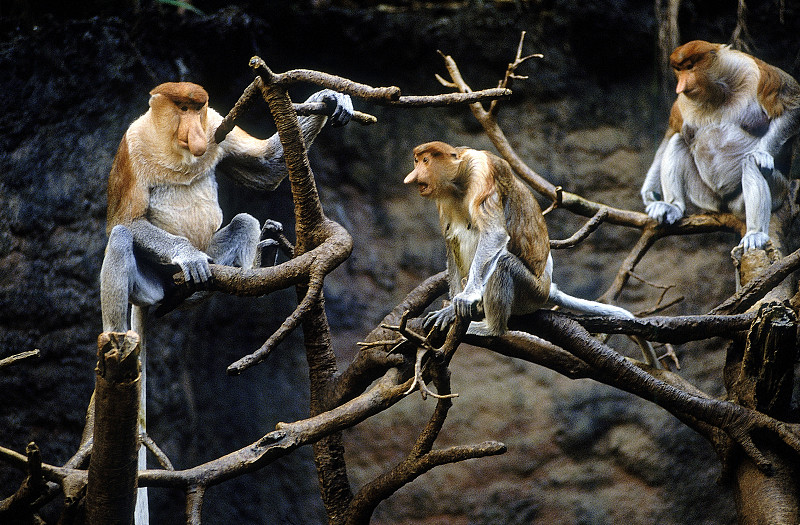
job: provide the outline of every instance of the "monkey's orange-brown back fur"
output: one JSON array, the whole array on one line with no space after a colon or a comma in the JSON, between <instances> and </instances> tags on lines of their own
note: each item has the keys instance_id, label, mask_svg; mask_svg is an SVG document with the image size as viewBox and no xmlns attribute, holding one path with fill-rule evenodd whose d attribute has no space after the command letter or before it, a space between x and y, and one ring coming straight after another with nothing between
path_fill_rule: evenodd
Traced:
<instances>
[{"instance_id":1,"label":"monkey's orange-brown back fur","mask_svg":"<svg viewBox=\"0 0 800 525\"><path fill-rule=\"evenodd\" d=\"M506 221L506 226L510 237L508 249L510 253L517 255L537 277L543 274L549 253L549 237L546 224L539 205L529 188L519 179L514 175L507 161L487 151L481 151L489 160L494 181L502 200Z\"/></svg>"}]
</instances>

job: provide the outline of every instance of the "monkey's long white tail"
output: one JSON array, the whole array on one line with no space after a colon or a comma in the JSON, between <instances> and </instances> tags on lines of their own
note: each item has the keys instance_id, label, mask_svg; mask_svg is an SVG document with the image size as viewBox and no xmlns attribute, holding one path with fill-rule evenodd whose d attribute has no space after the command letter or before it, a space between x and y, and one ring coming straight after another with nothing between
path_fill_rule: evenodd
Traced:
<instances>
[{"instance_id":1,"label":"monkey's long white tail","mask_svg":"<svg viewBox=\"0 0 800 525\"><path fill-rule=\"evenodd\" d=\"M140 434L146 430L146 348L145 322L147 313L147 307L142 307L134 305L131 309L131 328L140 336L140 353L141 369L140 382L141 392L139 414L139 430ZM146 488L137 488L137 494L134 515L134 521L135 525L149 525L149 518L148 497ZM138 450L138 458L137 467L139 471L146 469L146 447L141 443Z\"/></svg>"},{"instance_id":2,"label":"monkey's long white tail","mask_svg":"<svg viewBox=\"0 0 800 525\"><path fill-rule=\"evenodd\" d=\"M560 291L555 283L551 283L549 295L549 301L559 306L582 313L604 315L627 319L632 319L636 317L633 314L624 308L575 297ZM638 336L630 336L641 348L645 361L651 366L655 368L662 368L655 352L651 344L647 341Z\"/></svg>"}]
</instances>

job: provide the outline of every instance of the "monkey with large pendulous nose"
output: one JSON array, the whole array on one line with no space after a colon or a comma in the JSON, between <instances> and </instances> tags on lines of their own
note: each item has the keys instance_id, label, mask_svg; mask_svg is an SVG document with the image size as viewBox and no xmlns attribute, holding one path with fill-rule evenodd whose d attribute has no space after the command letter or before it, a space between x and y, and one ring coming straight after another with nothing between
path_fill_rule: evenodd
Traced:
<instances>
[{"instance_id":1,"label":"monkey with large pendulous nose","mask_svg":"<svg viewBox=\"0 0 800 525\"><path fill-rule=\"evenodd\" d=\"M509 316L530 313L548 304L557 305L580 312L632 319L633 314L622 308L574 297L563 292L552 282L553 262L550 252L547 228L540 207L532 194L514 174L505 160L488 152L464 147L457 148L443 142L431 142L417 146L413 151L415 168L404 179L405 184L416 184L421 196L434 200L438 209L440 225L447 247L447 268L451 304L426 316L423 323L425 328L443 331L458 317L471 321L469 333L495 336L506 333ZM649 365L659 368L659 362L651 345L638 337L633 337L642 349L644 357Z\"/></svg>"},{"instance_id":2,"label":"monkey with large pendulous nose","mask_svg":"<svg viewBox=\"0 0 800 525\"><path fill-rule=\"evenodd\" d=\"M142 359L144 363L145 319L148 307L162 301L176 271L182 271L187 282L203 283L211 277L209 262L248 268L253 266L261 234L260 221L246 213L237 214L226 227L220 229L223 217L218 201L216 168L245 186L259 190L273 190L288 175L278 134L260 141L236 126L219 144L212 138L223 117L208 106L208 93L196 83L162 83L151 91L148 111L131 124L121 141L109 176L108 189L107 232L109 236L100 275L102 320L104 332L126 332L128 328L128 310L131 303L131 326L142 338ZM333 106L332 117L321 116L299 117L306 147L310 145L329 119L336 125L346 124L354 113L350 97L330 90L323 90L311 96L306 102L325 102ZM135 514L137 523L147 523L147 489L139 489ZM144 426L146 391L142 366L140 420ZM138 469L146 469L145 447L139 447Z\"/></svg>"},{"instance_id":3,"label":"monkey with large pendulous nose","mask_svg":"<svg viewBox=\"0 0 800 525\"><path fill-rule=\"evenodd\" d=\"M667 132L647 173L641 192L648 215L663 224L673 224L685 215L688 200L703 210L734 213L746 222L746 232L740 243L744 250L762 249L768 241L771 212L777 209L786 198L788 184L786 178L791 151L789 139L800 132L800 86L788 73L726 45L694 40L676 48L670 56L670 63L677 78L676 99L671 110Z\"/></svg>"},{"instance_id":4,"label":"monkey with large pendulous nose","mask_svg":"<svg viewBox=\"0 0 800 525\"><path fill-rule=\"evenodd\" d=\"M160 302L176 268L183 272L187 282L202 283L211 277L209 262L246 267L252 267L260 234L259 220L247 214L236 215L226 227L220 229L223 215L218 202L216 168L248 187L260 190L273 190L287 175L282 148L277 134L266 140L256 139L236 126L219 145L212 138L223 118L208 105L208 93L196 83L163 83L150 92L149 110L130 125L122 139L109 176L107 226L109 237L101 273L101 298L104 331L125 332L128 327L128 305L149 306ZM354 112L349 96L323 89L307 100L335 104L332 120L336 124L345 124ZM329 118L324 116L299 117L306 145L310 145Z\"/></svg>"}]
</instances>

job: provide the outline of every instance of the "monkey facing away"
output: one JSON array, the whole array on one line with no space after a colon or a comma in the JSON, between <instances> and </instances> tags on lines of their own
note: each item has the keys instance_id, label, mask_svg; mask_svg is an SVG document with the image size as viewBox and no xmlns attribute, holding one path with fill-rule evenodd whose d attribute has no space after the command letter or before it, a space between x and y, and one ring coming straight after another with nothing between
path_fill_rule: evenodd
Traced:
<instances>
[{"instance_id":1,"label":"monkey facing away","mask_svg":"<svg viewBox=\"0 0 800 525\"><path fill-rule=\"evenodd\" d=\"M443 142L431 142L417 146L413 151L415 168L404 179L405 184L416 184L421 196L434 200L438 209L441 230L447 244L447 267L451 304L428 314L424 320L425 329L445 330L457 317L472 321L468 333L493 336L506 333L509 316L530 313L550 303L581 312L632 319L632 313L619 307L577 298L560 291L552 281L553 266L546 224L538 203L529 190L513 173L505 160L491 153L463 147L456 148ZM639 339L646 360L651 366L659 367L658 360L650 344Z\"/></svg>"},{"instance_id":2,"label":"monkey facing away","mask_svg":"<svg viewBox=\"0 0 800 525\"><path fill-rule=\"evenodd\" d=\"M726 45L692 41L676 48L670 56L670 62L677 78L677 98L672 107L666 135L659 147L641 190L647 213L661 223L673 224L685 215L687 198L699 208L709 211L731 212L745 220L747 231L740 243L745 250L763 248L769 239L770 214L781 205L786 195L787 181L784 175L788 168L781 163L788 158L789 139L800 131L800 85L787 73Z\"/></svg>"},{"instance_id":3,"label":"monkey facing away","mask_svg":"<svg viewBox=\"0 0 800 525\"><path fill-rule=\"evenodd\" d=\"M176 269L183 271L187 282L202 283L211 277L209 262L252 268L260 235L259 221L248 214L239 214L220 230L223 215L218 202L215 168L219 168L238 182L258 190L273 190L288 175L278 134L266 140L256 139L237 127L218 145L212 138L223 118L208 105L208 93L196 83L162 83L150 92L149 110L132 123L122 139L109 176L107 226L109 238L101 271L101 300L104 331L125 332L128 327L128 303L146 307L161 301ZM353 111L349 96L324 89L311 96L308 101L336 104L332 119L334 126L348 123ZM306 144L310 145L328 119L325 115L299 118Z\"/></svg>"}]
</instances>

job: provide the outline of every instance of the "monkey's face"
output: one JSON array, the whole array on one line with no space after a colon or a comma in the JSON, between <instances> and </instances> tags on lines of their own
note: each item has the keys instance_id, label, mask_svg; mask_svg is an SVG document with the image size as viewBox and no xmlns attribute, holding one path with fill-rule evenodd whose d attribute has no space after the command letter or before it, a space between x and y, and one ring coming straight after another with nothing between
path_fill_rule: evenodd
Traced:
<instances>
[{"instance_id":1,"label":"monkey's face","mask_svg":"<svg viewBox=\"0 0 800 525\"><path fill-rule=\"evenodd\" d=\"M435 142L419 146L414 150L414 170L405 177L404 184L417 184L420 195L429 198L437 198L441 196L440 188L446 187L453 182L458 170L459 162L456 150L447 144Z\"/></svg>"},{"instance_id":2,"label":"monkey's face","mask_svg":"<svg viewBox=\"0 0 800 525\"><path fill-rule=\"evenodd\" d=\"M690 99L699 100L707 95L709 78L712 73L719 45L701 41L693 41L679 47L671 54L670 62L677 79L676 94L683 94Z\"/></svg>"},{"instance_id":3,"label":"monkey's face","mask_svg":"<svg viewBox=\"0 0 800 525\"><path fill-rule=\"evenodd\" d=\"M431 173L431 160L430 156L422 155L414 157L414 169L404 179L404 184L417 184L419 193L422 197L431 197L436 185Z\"/></svg>"},{"instance_id":4,"label":"monkey's face","mask_svg":"<svg viewBox=\"0 0 800 525\"><path fill-rule=\"evenodd\" d=\"M168 141L172 145L172 149L187 163L191 163L206 152L208 144L207 131L208 96L200 86L188 83L167 83L159 86L151 92L150 109L156 126L163 140Z\"/></svg>"},{"instance_id":5,"label":"monkey's face","mask_svg":"<svg viewBox=\"0 0 800 525\"><path fill-rule=\"evenodd\" d=\"M207 113L207 105L201 105L185 100L174 100L174 109L177 113L178 117L178 124L176 132L176 139L179 146L189 151L193 156L198 157L202 156L205 152L207 148L207 137L206 133Z\"/></svg>"}]
</instances>

